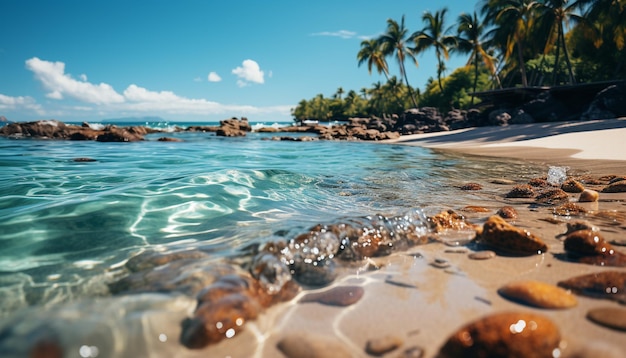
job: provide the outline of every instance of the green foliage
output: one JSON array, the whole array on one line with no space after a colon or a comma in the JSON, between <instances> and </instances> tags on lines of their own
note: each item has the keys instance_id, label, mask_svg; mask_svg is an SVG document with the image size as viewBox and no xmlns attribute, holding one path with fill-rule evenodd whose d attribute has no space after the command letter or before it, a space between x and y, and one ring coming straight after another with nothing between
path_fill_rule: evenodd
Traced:
<instances>
[{"instance_id":1,"label":"green foliage","mask_svg":"<svg viewBox=\"0 0 626 358\"><path fill-rule=\"evenodd\" d=\"M472 67L467 66L456 69L450 76L443 79L443 90L442 92L436 80L431 79L427 85L420 102L421 106L436 107L442 112L446 112L453 108L465 109L470 107L472 102L472 91L474 80L474 71ZM487 69L483 66L479 66L479 71L477 83L477 91L481 91L489 89L491 85L490 75Z\"/></svg>"}]
</instances>

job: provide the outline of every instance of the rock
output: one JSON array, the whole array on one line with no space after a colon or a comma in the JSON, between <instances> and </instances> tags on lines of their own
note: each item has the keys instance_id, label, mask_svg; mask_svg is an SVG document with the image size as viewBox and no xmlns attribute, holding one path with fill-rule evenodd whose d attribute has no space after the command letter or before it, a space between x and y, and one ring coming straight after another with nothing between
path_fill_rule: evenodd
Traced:
<instances>
[{"instance_id":1,"label":"rock","mask_svg":"<svg viewBox=\"0 0 626 358\"><path fill-rule=\"evenodd\" d=\"M446 210L448 211L443 211L433 216L428 218L433 227L433 231L438 233L442 232L446 230L462 230L475 229L475 224L469 223L463 215L458 214L452 210Z\"/></svg>"},{"instance_id":2,"label":"rock","mask_svg":"<svg viewBox=\"0 0 626 358\"><path fill-rule=\"evenodd\" d=\"M232 338L243 329L246 322L255 319L266 307L289 300L296 296L300 287L291 280L285 284L279 292L272 294L264 290L263 286L253 277L242 274L223 276L207 287L198 296L198 305L193 317L182 321L182 330L180 340L187 348L198 349L225 339Z\"/></svg>"},{"instance_id":3,"label":"rock","mask_svg":"<svg viewBox=\"0 0 626 358\"><path fill-rule=\"evenodd\" d=\"M597 191L589 189L585 189L580 195L578 202L597 202L599 199L599 194Z\"/></svg>"},{"instance_id":4,"label":"rock","mask_svg":"<svg viewBox=\"0 0 626 358\"><path fill-rule=\"evenodd\" d=\"M626 303L626 272L620 271L603 271L579 276L558 282L558 286L571 290L575 293L580 295L617 301L622 303Z\"/></svg>"},{"instance_id":5,"label":"rock","mask_svg":"<svg viewBox=\"0 0 626 358\"><path fill-rule=\"evenodd\" d=\"M461 328L448 339L439 351L439 358L452 357L553 357L555 350L558 350L561 340L561 336L557 326L549 319L541 315L532 313L510 312L492 314L469 324Z\"/></svg>"},{"instance_id":6,"label":"rock","mask_svg":"<svg viewBox=\"0 0 626 358\"><path fill-rule=\"evenodd\" d=\"M569 292L556 286L537 281L520 281L509 283L498 290L498 293L504 297L513 301L540 308L559 309L570 308L577 305L577 298Z\"/></svg>"},{"instance_id":7,"label":"rock","mask_svg":"<svg viewBox=\"0 0 626 358\"><path fill-rule=\"evenodd\" d=\"M613 307L602 307L600 308L591 309L587 314L587 318L593 322L606 327L617 330L626 332L626 309L619 308Z\"/></svg>"},{"instance_id":8,"label":"rock","mask_svg":"<svg viewBox=\"0 0 626 358\"><path fill-rule=\"evenodd\" d=\"M349 358L353 356L346 348L344 344L333 337L321 336L305 332L298 334L291 334L281 339L277 345L278 349L288 358L324 358L328 357Z\"/></svg>"},{"instance_id":9,"label":"rock","mask_svg":"<svg viewBox=\"0 0 626 358\"><path fill-rule=\"evenodd\" d=\"M573 203L567 203L554 208L553 209L553 213L554 215L565 216L576 216L581 215L586 213L587 211L586 209L580 206Z\"/></svg>"},{"instance_id":10,"label":"rock","mask_svg":"<svg viewBox=\"0 0 626 358\"><path fill-rule=\"evenodd\" d=\"M97 160L92 158L84 157L78 157L80 158L75 158L71 161L76 162L82 163L91 162L96 162Z\"/></svg>"},{"instance_id":11,"label":"rock","mask_svg":"<svg viewBox=\"0 0 626 358\"><path fill-rule=\"evenodd\" d=\"M182 142L184 141L178 138L168 137L161 137L157 139L157 141L162 142Z\"/></svg>"},{"instance_id":12,"label":"rock","mask_svg":"<svg viewBox=\"0 0 626 358\"><path fill-rule=\"evenodd\" d=\"M501 185L513 185L516 183L512 180L500 178L498 178L490 180L490 183Z\"/></svg>"},{"instance_id":13,"label":"rock","mask_svg":"<svg viewBox=\"0 0 626 358\"><path fill-rule=\"evenodd\" d=\"M425 352L423 348L417 346L413 346L403 350L397 357L398 358L421 358L423 357Z\"/></svg>"},{"instance_id":14,"label":"rock","mask_svg":"<svg viewBox=\"0 0 626 358\"><path fill-rule=\"evenodd\" d=\"M569 196L566 192L561 189L552 189L541 192L536 198L536 201L542 203L547 204L560 203L569 200Z\"/></svg>"},{"instance_id":15,"label":"rock","mask_svg":"<svg viewBox=\"0 0 626 358\"><path fill-rule=\"evenodd\" d=\"M511 191L509 191L506 195L507 198L531 198L535 196L535 193L533 189L530 185L522 184L523 185L518 185L514 187Z\"/></svg>"},{"instance_id":16,"label":"rock","mask_svg":"<svg viewBox=\"0 0 626 358\"><path fill-rule=\"evenodd\" d=\"M478 190L482 190L482 185L478 183L467 183L460 186L459 189L469 191Z\"/></svg>"},{"instance_id":17,"label":"rock","mask_svg":"<svg viewBox=\"0 0 626 358\"><path fill-rule=\"evenodd\" d=\"M356 303L363 297L364 289L359 286L340 286L321 292L307 294L299 300L299 303L306 303L313 302L331 306L340 306L338 307L348 306Z\"/></svg>"},{"instance_id":18,"label":"rock","mask_svg":"<svg viewBox=\"0 0 626 358\"><path fill-rule=\"evenodd\" d=\"M561 189L566 192L571 193L579 193L583 192L585 188L584 187L581 183L573 179L568 179L570 180L566 180L561 186Z\"/></svg>"},{"instance_id":19,"label":"rock","mask_svg":"<svg viewBox=\"0 0 626 358\"><path fill-rule=\"evenodd\" d=\"M505 206L498 210L497 215L505 219L515 219L519 216L517 212L513 207L509 206Z\"/></svg>"},{"instance_id":20,"label":"rock","mask_svg":"<svg viewBox=\"0 0 626 358\"><path fill-rule=\"evenodd\" d=\"M402 346L404 342L402 338L395 336L386 336L382 337L368 340L366 344L365 351L368 354L376 356L381 356L385 354L393 351Z\"/></svg>"},{"instance_id":21,"label":"rock","mask_svg":"<svg viewBox=\"0 0 626 358\"><path fill-rule=\"evenodd\" d=\"M470 253L468 257L473 260L485 260L493 258L496 256L496 252L489 250L481 250L483 251L478 251Z\"/></svg>"},{"instance_id":22,"label":"rock","mask_svg":"<svg viewBox=\"0 0 626 358\"><path fill-rule=\"evenodd\" d=\"M604 239L599 232L587 229L585 230L577 230L569 233L564 241L564 247L568 255L568 257L582 263L604 266L622 267L626 267L626 255L620 252L615 250L613 246Z\"/></svg>"},{"instance_id":23,"label":"rock","mask_svg":"<svg viewBox=\"0 0 626 358\"><path fill-rule=\"evenodd\" d=\"M622 83L617 85L612 85L597 93L586 111L582 114L581 119L586 120L609 119L621 117L626 115L626 92Z\"/></svg>"},{"instance_id":24,"label":"rock","mask_svg":"<svg viewBox=\"0 0 626 358\"><path fill-rule=\"evenodd\" d=\"M462 211L464 211L476 213L482 213L489 212L492 210L484 207L471 205L470 205L463 207Z\"/></svg>"},{"instance_id":25,"label":"rock","mask_svg":"<svg viewBox=\"0 0 626 358\"><path fill-rule=\"evenodd\" d=\"M511 115L509 114L507 110L501 109L497 110L495 110L489 113L489 123L490 125L499 126L504 126L508 125L510 118L511 120Z\"/></svg>"},{"instance_id":26,"label":"rock","mask_svg":"<svg viewBox=\"0 0 626 358\"><path fill-rule=\"evenodd\" d=\"M626 192L626 181L618 181L603 188L602 191L604 193L613 193Z\"/></svg>"},{"instance_id":27,"label":"rock","mask_svg":"<svg viewBox=\"0 0 626 358\"><path fill-rule=\"evenodd\" d=\"M548 248L546 244L539 238L524 229L517 228L507 222L498 215L491 216L484 224L482 232L477 234L476 239L506 253L525 256L528 255L541 254L547 252Z\"/></svg>"},{"instance_id":28,"label":"rock","mask_svg":"<svg viewBox=\"0 0 626 358\"><path fill-rule=\"evenodd\" d=\"M528 185L538 188L543 188L551 186L551 185L547 180L545 177L543 178L531 178L533 179L529 180Z\"/></svg>"}]
</instances>

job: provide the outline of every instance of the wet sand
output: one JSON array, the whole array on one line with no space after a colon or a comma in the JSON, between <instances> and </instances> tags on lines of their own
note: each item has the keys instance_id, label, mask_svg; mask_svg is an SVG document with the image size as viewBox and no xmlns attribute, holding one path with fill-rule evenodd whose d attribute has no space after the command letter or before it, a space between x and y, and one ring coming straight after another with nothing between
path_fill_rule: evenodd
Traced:
<instances>
[{"instance_id":1,"label":"wet sand","mask_svg":"<svg viewBox=\"0 0 626 358\"><path fill-rule=\"evenodd\" d=\"M547 253L525 257L498 256L487 260L472 260L467 256L477 248L462 244L471 234L440 235L437 242L419 246L385 257L371 259L359 266L344 268L344 275L331 286L360 285L366 292L361 300L349 307L334 307L313 303L297 303L304 292L290 302L272 307L235 338L223 341L200 352L187 352L193 355L209 352L217 356L281 357L278 342L292 336L311 353L319 346L319 356L335 356L342 351L353 357L368 356L365 348L368 340L389 337L402 344L383 357L418 357L421 350L423 357L434 357L450 335L464 325L488 314L505 311L538 313L549 318L559 327L562 337L561 356L603 357L622 357L626 351L626 332L601 327L587 319L586 314L591 308L606 307L625 308L614 301L577 296L578 306L567 309L540 309L511 301L498 294L498 289L509 282L531 279L555 285L560 281L579 275L610 270L626 271L626 269L595 266L564 260L563 234L568 222L583 220L598 228L607 240L623 240L626 236L626 193L601 193L599 202L577 203L578 194L570 194L569 200L585 208L589 212L581 216L559 216L553 214L553 206L539 205L532 199L510 199L504 197L513 185L492 184L489 178L484 178L482 190L474 192L467 204L487 208L487 212L472 212L460 207L449 208L465 215L471 221L479 225L505 205L513 206L519 214L518 218L509 222L538 236L546 242L549 248ZM399 143L474 155L518 158L546 165L570 167L569 174L599 176L609 174L626 175L626 119L604 121L540 124L466 129L452 132L405 136L386 143ZM432 263L446 261L449 267L440 268ZM521 178L504 178L522 184ZM616 246L616 250L626 253L626 247Z\"/></svg>"}]
</instances>

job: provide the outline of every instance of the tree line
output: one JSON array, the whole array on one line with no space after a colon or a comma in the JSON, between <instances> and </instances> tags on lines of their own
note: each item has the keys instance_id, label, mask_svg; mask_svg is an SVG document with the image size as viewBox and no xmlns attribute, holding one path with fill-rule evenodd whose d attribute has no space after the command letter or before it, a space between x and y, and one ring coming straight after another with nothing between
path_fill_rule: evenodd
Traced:
<instances>
[{"instance_id":1,"label":"tree line","mask_svg":"<svg viewBox=\"0 0 626 358\"><path fill-rule=\"evenodd\" d=\"M386 114L401 113L407 108L422 106L433 106L445 111L455 108L468 108L477 104L473 93L489 89L522 86L551 86L626 78L626 0L479 0L473 14L461 13L452 25L447 26L448 11L446 7L434 12L425 12L422 16L423 28L412 33L406 25L404 16L398 21L388 18L385 32L378 37L362 41L356 57L358 66L366 65L369 75L374 71L385 76L386 82L376 82L369 88L346 92L340 87L330 98L319 94L310 100L302 99L291 112L295 120L343 120L352 117L382 116ZM430 78L423 92L411 86L405 66L418 66L418 55L428 50L434 50L437 61L436 78ZM467 64L446 76L446 62L452 53L468 56ZM389 61L397 62L399 71L397 76L389 72Z\"/></svg>"}]
</instances>

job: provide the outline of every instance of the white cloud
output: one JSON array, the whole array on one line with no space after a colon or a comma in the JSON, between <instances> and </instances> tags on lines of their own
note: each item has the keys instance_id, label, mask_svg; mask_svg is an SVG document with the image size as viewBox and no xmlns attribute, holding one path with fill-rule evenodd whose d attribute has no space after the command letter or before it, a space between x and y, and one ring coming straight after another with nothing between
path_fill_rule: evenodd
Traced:
<instances>
[{"instance_id":1,"label":"white cloud","mask_svg":"<svg viewBox=\"0 0 626 358\"><path fill-rule=\"evenodd\" d=\"M43 114L43 109L42 111L41 105L37 104L34 98L27 96L22 96L14 97L0 94L0 110L10 111L17 110L28 110L33 111L39 114Z\"/></svg>"},{"instance_id":2,"label":"white cloud","mask_svg":"<svg viewBox=\"0 0 626 358\"><path fill-rule=\"evenodd\" d=\"M219 82L223 79L215 72L210 72L207 77L209 82Z\"/></svg>"},{"instance_id":3,"label":"white cloud","mask_svg":"<svg viewBox=\"0 0 626 358\"><path fill-rule=\"evenodd\" d=\"M310 34L313 36L320 36L339 37L345 39L350 39L356 36L357 34L356 32L345 30L338 30L340 31L331 32L327 31Z\"/></svg>"},{"instance_id":4,"label":"white cloud","mask_svg":"<svg viewBox=\"0 0 626 358\"><path fill-rule=\"evenodd\" d=\"M243 61L242 66L236 68L232 70L232 73L236 75L239 79L237 82L240 87L244 87L250 83L255 83L264 84L264 73L256 61L249 59Z\"/></svg>"},{"instance_id":5,"label":"white cloud","mask_svg":"<svg viewBox=\"0 0 626 358\"><path fill-rule=\"evenodd\" d=\"M54 62L46 61L35 57L26 61L26 67L34 73L36 79L42 82L45 89L49 91L46 97L59 100L63 99L65 95L79 100L85 102L97 104L118 103L123 102L124 98L113 89L110 85L105 83L95 84L87 82L82 82L72 78L70 74L65 74L65 64L62 62Z\"/></svg>"},{"instance_id":6,"label":"white cloud","mask_svg":"<svg viewBox=\"0 0 626 358\"><path fill-rule=\"evenodd\" d=\"M88 79L86 74L81 74L79 77L81 81L86 82Z\"/></svg>"},{"instance_id":7,"label":"white cloud","mask_svg":"<svg viewBox=\"0 0 626 358\"><path fill-rule=\"evenodd\" d=\"M113 87L105 83L95 84L88 82L86 74L79 76L82 82L65 73L65 64L61 62L52 62L33 58L26 61L27 68L33 72L35 79L41 82L46 92L45 96L58 101L46 103L45 113L49 115L53 114L61 119L82 113L89 112L102 116L133 115L156 115L167 114L184 118L193 115L203 119L213 115L228 116L263 116L273 118L289 119L292 105L283 105L262 107L246 105L228 105L204 99L189 98L180 96L171 91L153 91L132 83L121 93L116 92ZM255 61L245 60L242 66L233 70L243 84L262 83L264 74ZM44 113L41 106L32 97L11 97L0 94L0 109L29 109ZM63 100L67 98L77 99L79 103L68 103Z\"/></svg>"}]
</instances>

